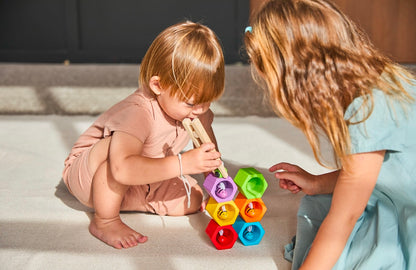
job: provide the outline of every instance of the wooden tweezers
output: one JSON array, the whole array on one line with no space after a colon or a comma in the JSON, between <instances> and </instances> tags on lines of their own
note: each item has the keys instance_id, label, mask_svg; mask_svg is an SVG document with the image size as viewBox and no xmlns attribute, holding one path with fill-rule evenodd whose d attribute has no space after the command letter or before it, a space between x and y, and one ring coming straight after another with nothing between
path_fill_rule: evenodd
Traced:
<instances>
[{"instance_id":1,"label":"wooden tweezers","mask_svg":"<svg viewBox=\"0 0 416 270\"><path fill-rule=\"evenodd\" d=\"M182 122L183 125L186 130L190 136L192 140L195 147L200 147L201 144L211 142L211 140L208 135L206 131L198 118L196 118L192 120L188 118L185 118ZM225 168L223 162L218 168L223 178L227 178L228 176L227 170ZM214 148L212 151L216 151Z\"/></svg>"}]
</instances>

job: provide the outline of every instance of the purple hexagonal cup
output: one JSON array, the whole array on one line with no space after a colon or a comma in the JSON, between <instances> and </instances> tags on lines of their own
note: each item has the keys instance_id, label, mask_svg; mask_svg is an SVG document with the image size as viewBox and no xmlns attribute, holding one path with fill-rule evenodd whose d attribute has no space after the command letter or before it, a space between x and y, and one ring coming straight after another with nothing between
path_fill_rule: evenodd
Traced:
<instances>
[{"instance_id":1,"label":"purple hexagonal cup","mask_svg":"<svg viewBox=\"0 0 416 270\"><path fill-rule=\"evenodd\" d=\"M206 178L203 184L204 187L211 197L212 197L219 203L233 200L234 197L238 189L236 185L231 177L224 178L220 178L216 177L213 173L210 173Z\"/></svg>"}]
</instances>

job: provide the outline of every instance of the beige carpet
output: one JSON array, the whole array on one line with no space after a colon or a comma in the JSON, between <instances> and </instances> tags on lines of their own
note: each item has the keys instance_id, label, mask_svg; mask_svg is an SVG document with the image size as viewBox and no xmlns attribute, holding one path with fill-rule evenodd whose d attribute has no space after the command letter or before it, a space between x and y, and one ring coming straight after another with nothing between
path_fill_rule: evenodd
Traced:
<instances>
[{"instance_id":1,"label":"beige carpet","mask_svg":"<svg viewBox=\"0 0 416 270\"><path fill-rule=\"evenodd\" d=\"M81 132L91 124L96 116L74 116L100 113L118 100L122 99L137 87L138 65L106 65L12 64L0 63L0 269L179 269L266 269L290 269L290 265L283 257L283 247L294 235L296 227L296 213L301 194L295 196L278 188L276 180L266 169L275 163L285 161L302 165L307 170L316 173L326 171L317 165L303 135L285 121L277 118L263 102L263 94L251 79L249 66L226 66L226 89L223 97L211 105L216 116L214 127L225 164L232 178L242 167L254 167L262 173L270 185L264 194L263 200L268 209L261 222L266 234L258 246L244 246L238 240L230 250L216 250L204 231L211 218L205 213L182 217L163 217L140 213L123 213L122 218L132 227L148 236L149 240L146 244L127 250L116 250L104 244L90 235L87 228L91 211L80 204L69 194L61 180L63 162L73 144ZM199 178L201 185L204 179Z\"/></svg>"},{"instance_id":2,"label":"beige carpet","mask_svg":"<svg viewBox=\"0 0 416 270\"><path fill-rule=\"evenodd\" d=\"M205 213L182 217L163 217L140 213L125 213L121 216L129 225L148 236L150 240L145 244L126 250L116 250L104 244L90 235L87 229L91 211L80 204L68 193L61 180L61 172L64 160L71 146L79 135L95 118L91 116L22 116L0 116L0 269L184 269L290 269L290 265L283 257L284 246L295 233L297 206L302 195L293 195L278 188L276 180L267 172L267 168L277 162L286 161L299 164L309 171L316 173L326 171L317 165L302 134L283 120L277 118L245 117L216 117L214 127L227 169L233 177L240 167L253 167L262 172L269 185L262 199L268 209L261 222L266 234L258 246L244 246L238 240L231 250L216 250L205 233L210 217Z\"/></svg>"}]
</instances>

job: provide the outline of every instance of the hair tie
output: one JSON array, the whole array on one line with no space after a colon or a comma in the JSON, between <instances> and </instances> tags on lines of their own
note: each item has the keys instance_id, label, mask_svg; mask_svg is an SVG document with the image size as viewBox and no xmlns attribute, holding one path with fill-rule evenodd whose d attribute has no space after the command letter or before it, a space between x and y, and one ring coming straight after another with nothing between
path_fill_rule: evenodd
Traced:
<instances>
[{"instance_id":1,"label":"hair tie","mask_svg":"<svg viewBox=\"0 0 416 270\"><path fill-rule=\"evenodd\" d=\"M249 32L252 33L252 26L247 26L245 29L245 33Z\"/></svg>"}]
</instances>

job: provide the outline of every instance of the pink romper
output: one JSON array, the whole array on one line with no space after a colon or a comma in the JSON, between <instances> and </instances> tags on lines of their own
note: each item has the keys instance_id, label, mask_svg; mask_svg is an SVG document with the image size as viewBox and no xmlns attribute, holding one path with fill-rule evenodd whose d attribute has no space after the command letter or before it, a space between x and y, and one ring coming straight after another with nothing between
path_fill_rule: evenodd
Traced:
<instances>
[{"instance_id":1,"label":"pink romper","mask_svg":"<svg viewBox=\"0 0 416 270\"><path fill-rule=\"evenodd\" d=\"M120 131L128 133L143 142L143 150L141 155L153 158L161 158L172 155L177 155L188 144L190 137L180 122L171 118L163 112L153 94L139 88L132 94L112 107L101 115L97 119L79 138L75 143L69 155L65 160L63 174L63 180L71 193L83 204L91 207L91 187L93 175L89 170L88 161L88 156L92 146L100 140L111 135L115 131ZM139 211L155 213L161 215L169 215L169 211L178 210L178 206L185 209L187 197L183 182L178 176L171 179L147 185L132 186L128 189L121 206L121 211ZM204 126L211 126L213 119L213 112L209 110L205 114L199 117ZM191 186L197 185L197 181L190 176L186 176Z\"/></svg>"}]
</instances>

